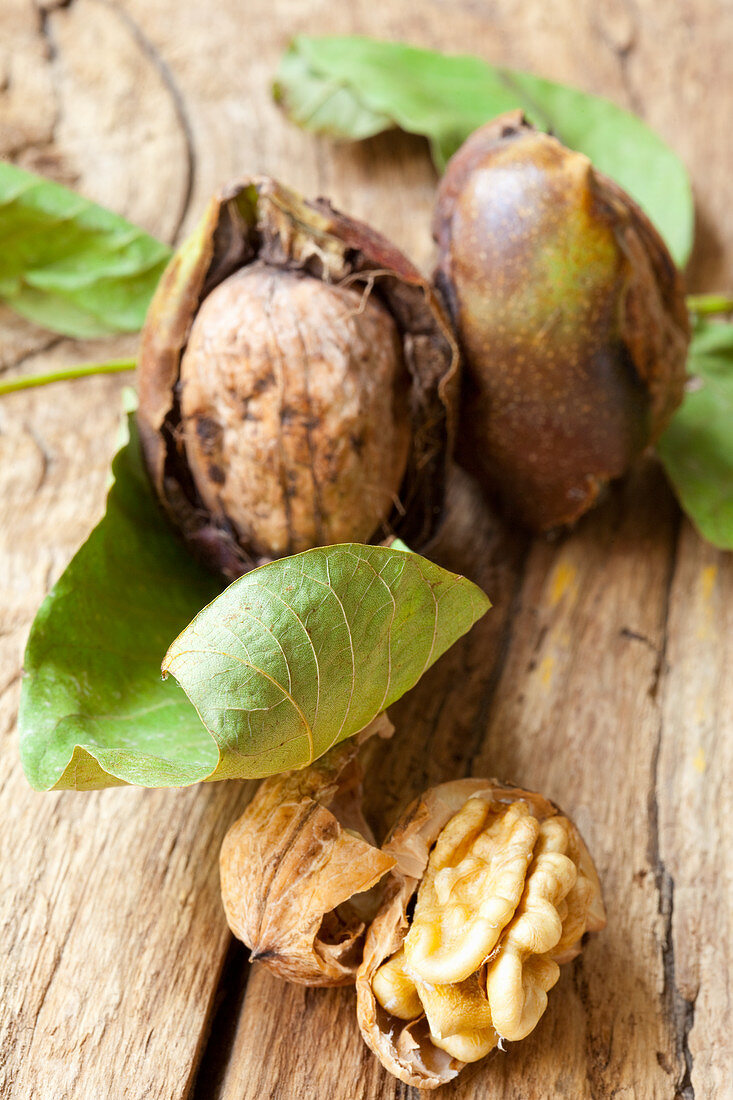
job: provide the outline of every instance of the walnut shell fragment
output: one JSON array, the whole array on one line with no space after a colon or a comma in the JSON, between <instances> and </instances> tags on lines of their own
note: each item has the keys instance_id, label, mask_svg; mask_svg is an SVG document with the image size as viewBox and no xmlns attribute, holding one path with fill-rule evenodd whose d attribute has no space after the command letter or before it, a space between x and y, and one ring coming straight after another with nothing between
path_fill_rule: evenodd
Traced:
<instances>
[{"instance_id":1,"label":"walnut shell fragment","mask_svg":"<svg viewBox=\"0 0 733 1100\"><path fill-rule=\"evenodd\" d=\"M452 330L433 287L391 243L368 227L334 210L324 199L309 203L272 179L259 177L232 183L213 198L196 232L173 256L153 299L143 331L138 371L138 420L145 462L157 497L195 555L230 580L269 560L316 546L351 541L376 543L397 534L418 551L430 543L441 520L458 385L458 354Z\"/></svg>"},{"instance_id":2,"label":"walnut shell fragment","mask_svg":"<svg viewBox=\"0 0 733 1100\"><path fill-rule=\"evenodd\" d=\"M309 768L264 779L243 815L229 828L221 847L220 870L222 896L227 920L233 933L251 949L251 960L258 960L280 977L303 984L329 986L353 983L359 963L366 925L376 910L379 899L367 894L395 864L395 856L379 850L361 811L362 765L359 758L360 747L371 734L390 737L393 727L384 713L355 737L336 746Z\"/></svg>"},{"instance_id":3,"label":"walnut shell fragment","mask_svg":"<svg viewBox=\"0 0 733 1100\"><path fill-rule=\"evenodd\" d=\"M605 915L597 873L579 832L556 806L540 795L491 780L463 779L434 787L409 806L382 849L397 861L384 886L384 900L368 931L356 981L358 1021L365 1041L389 1071L409 1085L432 1090L454 1078L466 1063L483 1057L503 1041L523 1038L535 1027L547 1004L547 992L559 977L559 965L578 955L584 933L605 927Z\"/></svg>"}]
</instances>

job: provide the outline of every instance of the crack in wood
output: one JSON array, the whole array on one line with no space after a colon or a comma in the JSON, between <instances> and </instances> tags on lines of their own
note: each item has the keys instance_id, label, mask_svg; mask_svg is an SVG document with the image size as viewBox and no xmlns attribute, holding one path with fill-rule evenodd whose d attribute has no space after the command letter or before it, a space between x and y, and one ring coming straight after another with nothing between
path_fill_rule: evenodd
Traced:
<instances>
[{"instance_id":1,"label":"crack in wood","mask_svg":"<svg viewBox=\"0 0 733 1100\"><path fill-rule=\"evenodd\" d=\"M472 748L468 754L464 771L464 775L473 775L476 757L487 750L488 744L485 740L491 708L505 668L512 642L514 625L518 618L523 588L526 578L527 561L531 547L531 540L527 535L517 549L516 572L505 623L497 646L495 659L486 683L486 687L480 698L472 726Z\"/></svg>"},{"instance_id":2,"label":"crack in wood","mask_svg":"<svg viewBox=\"0 0 733 1100\"><path fill-rule=\"evenodd\" d=\"M589 1030L587 1025L590 1005L589 986L584 967L584 957L581 953L572 963L571 980L583 1009L584 1029L584 1048L586 1056L585 1078L591 1100L606 1100L605 1076L612 1059L615 1030L615 1022L611 1021L607 1039L601 1034L596 1034Z\"/></svg>"},{"instance_id":3,"label":"crack in wood","mask_svg":"<svg viewBox=\"0 0 733 1100\"><path fill-rule=\"evenodd\" d=\"M688 1042L694 1022L696 998L687 999L677 986L673 929L675 882L662 857L660 847L657 793L659 781L659 764L664 733L664 721L660 711L657 736L652 758L648 806L649 835L648 858L653 870L658 894L658 910L663 920L663 934L661 950L664 983L663 996L667 1004L668 1018L672 1021L675 1031L674 1039L678 1062L675 1100L694 1100L695 1093L692 1081L693 1056ZM651 694L655 699L660 685L662 672L668 669L667 653L672 585L675 576L682 525L678 514L676 521L665 590L663 634ZM658 1056L659 1063L666 1072L673 1073L673 1067L664 1065Z\"/></svg>"},{"instance_id":4,"label":"crack in wood","mask_svg":"<svg viewBox=\"0 0 733 1100\"><path fill-rule=\"evenodd\" d=\"M156 70L170 95L176 117L180 126L184 141L186 173L185 183L181 205L171 236L171 243L175 243L178 239L183 223L189 210L193 193L197 167L193 131L184 97L169 67L153 44L127 10L107 0L97 0L102 4L123 22L142 51Z\"/></svg>"},{"instance_id":5,"label":"crack in wood","mask_svg":"<svg viewBox=\"0 0 733 1100\"><path fill-rule=\"evenodd\" d=\"M604 24L602 18L593 19L593 25L598 37L609 50L616 59L622 84L628 98L630 109L641 118L645 118L645 100L637 91L631 79L630 65L637 43L637 31L635 23L635 17L630 4L621 2L620 7L628 17L630 25L627 33L620 41L614 40L614 36ZM601 7L599 11L604 11L605 7Z\"/></svg>"},{"instance_id":6,"label":"crack in wood","mask_svg":"<svg viewBox=\"0 0 733 1100\"><path fill-rule=\"evenodd\" d=\"M664 648L657 645L647 636L624 626L618 634L624 639L636 641L646 646L656 656L656 660L648 692L651 699L656 700L663 674L669 672L669 664L666 657Z\"/></svg>"},{"instance_id":7,"label":"crack in wood","mask_svg":"<svg viewBox=\"0 0 733 1100\"><path fill-rule=\"evenodd\" d=\"M57 129L60 118L61 109L60 105L61 101L58 82L58 74L56 70L56 62L58 55L58 48L52 33L50 19L51 11L45 8L38 8L38 30L43 40L45 46L53 91L54 105L53 117L50 126L50 141L46 144L53 146L55 142ZM68 7L74 0L69 0ZM16 156L23 150L18 150Z\"/></svg>"},{"instance_id":8,"label":"crack in wood","mask_svg":"<svg viewBox=\"0 0 733 1100\"><path fill-rule=\"evenodd\" d=\"M0 374L3 375L13 370L22 368L25 364L39 355L46 353L62 343L65 337L58 335L54 335L46 339L40 344L23 353L15 360L7 363L0 368Z\"/></svg>"},{"instance_id":9,"label":"crack in wood","mask_svg":"<svg viewBox=\"0 0 733 1100\"><path fill-rule=\"evenodd\" d=\"M35 485L33 489L33 496L37 495L46 483L51 466L53 461L52 456L40 435L30 422L25 421L23 424L23 429L36 448L39 455L40 463L40 468L38 477Z\"/></svg>"},{"instance_id":10,"label":"crack in wood","mask_svg":"<svg viewBox=\"0 0 733 1100\"><path fill-rule=\"evenodd\" d=\"M535 639L530 659L527 665L527 672L531 673L537 668L538 660L538 656L548 632L549 628L549 624L543 624L540 628Z\"/></svg>"},{"instance_id":11,"label":"crack in wood","mask_svg":"<svg viewBox=\"0 0 733 1100\"><path fill-rule=\"evenodd\" d=\"M650 648L653 653L658 654L659 650L657 646L650 638L629 628L625 627L619 631L621 637L626 639L640 642Z\"/></svg>"},{"instance_id":12,"label":"crack in wood","mask_svg":"<svg viewBox=\"0 0 733 1100\"><path fill-rule=\"evenodd\" d=\"M224 960L218 982L215 989L208 1025L203 1034L200 1049L200 1058L194 1069L190 1086L185 1095L185 1100L214 1100L219 1096L234 1044L251 968L249 952L243 943L232 936Z\"/></svg>"},{"instance_id":13,"label":"crack in wood","mask_svg":"<svg viewBox=\"0 0 733 1100\"><path fill-rule=\"evenodd\" d=\"M36 6L40 13L46 15L55 10L66 9L72 6L75 0L36 0Z\"/></svg>"},{"instance_id":14,"label":"crack in wood","mask_svg":"<svg viewBox=\"0 0 733 1100\"><path fill-rule=\"evenodd\" d=\"M44 41L48 62L52 67L58 55L58 50L57 45L52 35L50 25L50 20L51 10L43 6L37 7L38 17L38 29L40 34ZM56 114L52 127L52 142L53 140L53 133L58 116L58 104Z\"/></svg>"},{"instance_id":15,"label":"crack in wood","mask_svg":"<svg viewBox=\"0 0 733 1100\"><path fill-rule=\"evenodd\" d=\"M680 991L676 982L675 954L672 929L674 909L674 898L675 884L674 879L667 869L663 860L659 857L656 877L660 896L660 912L664 919L664 940L662 944L662 954L664 974L664 993L668 1003L668 1010L676 1030L675 1038L678 1057L683 1061L684 1067L678 1077L675 1093L675 1100L695 1100L695 1091L691 1079L693 1064L693 1056L688 1042L695 1018L696 996L691 999L686 998Z\"/></svg>"}]
</instances>

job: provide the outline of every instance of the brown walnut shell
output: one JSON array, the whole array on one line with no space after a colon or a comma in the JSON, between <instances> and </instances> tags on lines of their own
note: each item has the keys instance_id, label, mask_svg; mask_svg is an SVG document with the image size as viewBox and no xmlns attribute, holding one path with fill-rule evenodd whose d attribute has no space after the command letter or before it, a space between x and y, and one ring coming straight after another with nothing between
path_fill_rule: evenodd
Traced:
<instances>
[{"instance_id":1,"label":"brown walnut shell","mask_svg":"<svg viewBox=\"0 0 733 1100\"><path fill-rule=\"evenodd\" d=\"M395 864L395 857L379 849L361 812L362 763L359 758L360 746L370 735L391 736L392 725L383 713L357 736L337 746L308 768L264 779L243 815L229 828L222 845L220 857L221 890L226 916L232 932L251 949L251 956L283 979L308 985L331 986L353 983L359 965L366 926L375 912L379 899L368 894Z\"/></svg>"},{"instance_id":2,"label":"brown walnut shell","mask_svg":"<svg viewBox=\"0 0 733 1100\"><path fill-rule=\"evenodd\" d=\"M368 931L356 982L358 1022L366 1043L390 1072L409 1085L431 1090L455 1078L466 1063L443 1047L455 1048L455 1035L447 1034L441 1048L431 1032L430 1008L447 1006L449 1019L476 1017L475 1001L484 1001L476 1036L484 1045L470 1060L480 1058L503 1038L491 1028L492 1013L516 1016L521 1035L532 1028L545 1006L547 983L537 991L537 961L556 968L579 953L583 934L604 927L605 916L597 874L578 831L559 809L543 796L490 779L462 779L434 787L410 804L382 849L394 857L397 864L383 884L383 902ZM453 985L427 983L428 1005L411 1008L409 993L395 985L408 1010L387 1011L375 994L375 978L388 960L403 959L421 906L430 906L424 895L438 883L438 902L455 887L459 891L476 873L483 873L484 860L462 850L460 836L456 847L460 864L451 885L445 877L451 870L439 870L429 883L432 854L474 800L479 800L491 814L519 807L533 826L527 852L515 852L513 863L509 851L500 845L496 860L497 874L504 877L496 899L504 905L507 868L516 880L515 896L503 921L488 920L489 931L495 929L496 945L480 958L477 972ZM528 909L532 941L550 913L556 924L548 954L532 957L526 970L528 990L515 990L503 971L493 976L500 995L509 991L509 1005L503 996L488 1004L487 975L511 951L520 916L526 919ZM575 867L577 877L558 905L563 915L561 932L558 913L540 896L538 910L531 911L532 893L529 885L541 877L540 857ZM455 905L459 920L452 922L453 948L463 952L465 939L482 930L479 908L469 904L464 892ZM542 827L562 825L569 855L553 852L540 856ZM420 961L413 952L402 974L405 986L417 978ZM526 1001L532 1017L528 1027L521 1014ZM459 1047L470 1048L473 1036L463 1034ZM486 897L479 888L476 902L485 905ZM438 934L432 936L432 947L441 940ZM525 954L538 950L536 942ZM516 988L517 966L512 977ZM487 1044L486 1032L494 1034Z\"/></svg>"},{"instance_id":3,"label":"brown walnut shell","mask_svg":"<svg viewBox=\"0 0 733 1100\"><path fill-rule=\"evenodd\" d=\"M683 396L689 325L681 278L661 237L634 201L615 183L595 170L588 159L528 125L519 112L509 112L475 131L451 159L439 189L433 226L440 255L435 280L452 314L465 364L457 457L509 511L535 530L545 530L574 521L593 504L606 482L623 474L638 455L658 438Z\"/></svg>"},{"instance_id":4,"label":"brown walnut shell","mask_svg":"<svg viewBox=\"0 0 733 1100\"><path fill-rule=\"evenodd\" d=\"M378 542L396 534L418 551L430 543L442 518L447 459L451 448L458 382L458 354L451 327L432 287L393 245L367 226L335 211L324 199L309 203L271 178L258 177L229 184L211 202L198 228L172 259L157 290L143 330L138 372L138 421L147 470L164 509L198 558L230 579L266 561L313 546L342 541Z\"/></svg>"}]
</instances>

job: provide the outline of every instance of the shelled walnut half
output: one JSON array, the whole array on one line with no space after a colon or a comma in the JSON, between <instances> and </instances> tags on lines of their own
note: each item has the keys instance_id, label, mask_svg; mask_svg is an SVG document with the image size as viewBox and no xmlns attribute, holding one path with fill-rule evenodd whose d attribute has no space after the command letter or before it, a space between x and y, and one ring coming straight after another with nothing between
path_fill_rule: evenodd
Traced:
<instances>
[{"instance_id":1,"label":"shelled walnut half","mask_svg":"<svg viewBox=\"0 0 733 1100\"><path fill-rule=\"evenodd\" d=\"M531 1033L546 1008L548 991L559 978L559 966L579 953L584 932L600 930L606 923L598 876L584 843L573 823L543 796L491 780L465 779L432 788L408 808L382 849L397 861L385 885L384 901L369 929L356 982L358 1021L365 1040L387 1069L409 1085L432 1089L454 1078L466 1063L481 1059L503 1040L518 1040Z\"/></svg>"}]
</instances>

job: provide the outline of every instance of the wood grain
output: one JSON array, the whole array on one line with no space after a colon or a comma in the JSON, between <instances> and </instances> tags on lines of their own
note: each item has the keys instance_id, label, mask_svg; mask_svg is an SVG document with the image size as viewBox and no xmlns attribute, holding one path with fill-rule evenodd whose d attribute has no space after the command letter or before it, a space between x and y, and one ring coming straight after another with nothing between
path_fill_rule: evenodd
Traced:
<instances>
[{"instance_id":1,"label":"wood grain","mask_svg":"<svg viewBox=\"0 0 733 1100\"><path fill-rule=\"evenodd\" d=\"M576 818L600 866L610 925L564 973L539 1028L525 1041L469 1070L442 1094L463 1098L704 1098L733 1096L729 1027L733 832L727 783L733 756L733 558L706 546L679 515L656 465L647 461L571 533L555 541L532 540L499 524L469 479L457 471L451 487L451 517L435 558L482 583L495 604L488 616L393 710L398 732L369 775L368 811L382 831L414 793L451 775L494 774L540 788ZM102 378L9 396L0 403L0 730L3 858L0 864L0 1096L5 1100L156 1098L176 1100L375 1100L419 1095L386 1075L357 1035L351 990L309 990L280 983L232 948L220 908L216 866L220 836L248 797L245 784L216 784L185 791L34 794L17 764L15 724L23 646L35 609L101 512L123 381ZM505 0L391 0L334 5L323 0L225 0L215 7L176 0L6 0L0 9L0 154L76 187L171 241L190 229L214 188L239 173L270 172L310 195L322 193L384 231L427 269L432 257L429 223L436 178L422 140L389 133L357 146L338 146L300 133L284 121L269 98L268 85L288 37L299 32L369 33L484 56L605 94L643 115L683 156L693 175L700 232L689 278L692 290L729 289L733 283L733 206L729 199L728 133L733 91L722 80L733 43L733 8L722 0L660 5L650 0L560 0L544 7ZM0 369L12 374L135 352L133 339L77 344L54 337L0 309Z\"/></svg>"}]
</instances>

